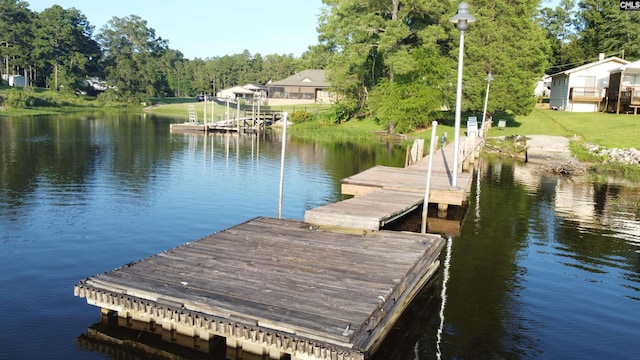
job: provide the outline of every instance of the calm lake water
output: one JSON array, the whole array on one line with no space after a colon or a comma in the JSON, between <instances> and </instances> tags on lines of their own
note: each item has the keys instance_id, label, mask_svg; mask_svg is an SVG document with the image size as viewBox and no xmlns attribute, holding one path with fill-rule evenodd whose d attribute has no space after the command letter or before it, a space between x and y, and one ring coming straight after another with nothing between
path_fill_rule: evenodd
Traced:
<instances>
[{"instance_id":1,"label":"calm lake water","mask_svg":"<svg viewBox=\"0 0 640 360\"><path fill-rule=\"evenodd\" d=\"M145 357L85 345L87 329L101 319L99 309L73 296L73 286L81 279L166 250L258 216L277 216L281 137L275 130L259 137L169 133L170 120L138 115L84 115L0 120L0 359L129 359ZM493 359L546 358L638 359L640 348L640 190L630 187L599 185L540 174L532 167L512 162L482 161L469 200L469 206L458 233L450 242L450 252L443 251L440 273L418 298L380 350L375 359L408 359L463 358ZM402 166L405 149L391 145L313 144L289 140L287 146L283 217L301 219L306 209L341 200L339 180L377 164ZM444 288L445 298L441 339L437 339Z\"/></svg>"}]
</instances>

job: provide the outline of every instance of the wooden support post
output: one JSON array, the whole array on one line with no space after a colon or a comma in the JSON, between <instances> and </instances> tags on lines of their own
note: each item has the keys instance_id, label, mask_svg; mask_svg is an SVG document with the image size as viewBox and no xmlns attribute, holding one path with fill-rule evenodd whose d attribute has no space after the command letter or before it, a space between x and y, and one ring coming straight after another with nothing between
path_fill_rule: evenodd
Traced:
<instances>
[{"instance_id":1,"label":"wooden support post","mask_svg":"<svg viewBox=\"0 0 640 360\"><path fill-rule=\"evenodd\" d=\"M438 205L438 215L437 213L438 218L446 218L447 216L448 208L448 204L440 203Z\"/></svg>"}]
</instances>

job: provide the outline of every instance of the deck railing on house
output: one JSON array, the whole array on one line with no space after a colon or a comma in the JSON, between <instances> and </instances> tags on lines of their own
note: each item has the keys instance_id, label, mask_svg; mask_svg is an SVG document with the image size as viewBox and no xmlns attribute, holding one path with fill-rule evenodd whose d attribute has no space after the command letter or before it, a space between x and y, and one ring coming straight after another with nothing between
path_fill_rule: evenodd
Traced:
<instances>
[{"instance_id":1,"label":"deck railing on house","mask_svg":"<svg viewBox=\"0 0 640 360\"><path fill-rule=\"evenodd\" d=\"M640 105L640 87L639 87L629 86L631 87L626 87L621 93L621 104L624 105L629 105L636 106Z\"/></svg>"},{"instance_id":2,"label":"deck railing on house","mask_svg":"<svg viewBox=\"0 0 640 360\"><path fill-rule=\"evenodd\" d=\"M576 101L600 101L604 99L606 91L606 88L598 87L570 87L569 99Z\"/></svg>"}]
</instances>

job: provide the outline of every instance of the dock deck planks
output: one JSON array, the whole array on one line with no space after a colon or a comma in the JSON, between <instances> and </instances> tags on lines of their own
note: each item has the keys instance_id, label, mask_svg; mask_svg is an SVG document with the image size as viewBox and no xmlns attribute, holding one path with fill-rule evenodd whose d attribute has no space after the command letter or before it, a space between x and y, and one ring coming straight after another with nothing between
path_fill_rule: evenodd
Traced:
<instances>
[{"instance_id":1,"label":"dock deck planks","mask_svg":"<svg viewBox=\"0 0 640 360\"><path fill-rule=\"evenodd\" d=\"M314 225L369 230L379 230L389 223L407 214L424 204L424 195L427 179L428 156L415 164L403 168L386 166L375 166L342 180L342 193L356 197L305 211L304 220ZM472 174L468 172L459 173L457 187L452 189L451 182L450 163L453 156L453 143L435 152L433 160L429 202L441 205L454 205L461 206L466 201L472 182ZM469 141L469 149L475 149L482 145L482 139L472 138ZM466 157L473 157L474 151L465 151ZM462 161L471 161L463 157Z\"/></svg>"},{"instance_id":2,"label":"dock deck planks","mask_svg":"<svg viewBox=\"0 0 640 360\"><path fill-rule=\"evenodd\" d=\"M429 156L416 163L403 168L384 166L375 166L352 176L346 178L341 181L343 194L357 196L366 194L379 189L389 189L393 190L424 193L427 176L427 171ZM430 202L452 205L461 205L466 199L473 175L469 172L458 172L457 189L451 186L452 177L451 170L453 159L454 145L451 143L443 148L437 149L433 157ZM462 142L466 144L462 149L467 149L462 154L460 164L472 162L478 149L483 143L482 138L463 138Z\"/></svg>"},{"instance_id":3,"label":"dock deck planks","mask_svg":"<svg viewBox=\"0 0 640 360\"><path fill-rule=\"evenodd\" d=\"M327 226L368 230L378 230L388 223L418 208L424 201L423 193L380 189L370 193L305 211L304 218L305 222L318 225Z\"/></svg>"},{"instance_id":4,"label":"dock deck planks","mask_svg":"<svg viewBox=\"0 0 640 360\"><path fill-rule=\"evenodd\" d=\"M239 343L263 347L266 354L273 351L324 359L360 359L373 350L414 295L431 276L438 264L437 258L445 242L440 236L401 232L383 231L364 234L351 234L319 230L302 221L257 218L247 222L106 273L94 276L79 282L74 289L77 296L85 297L88 303L117 312L119 316L160 324L163 328L203 339L221 336Z\"/></svg>"}]
</instances>

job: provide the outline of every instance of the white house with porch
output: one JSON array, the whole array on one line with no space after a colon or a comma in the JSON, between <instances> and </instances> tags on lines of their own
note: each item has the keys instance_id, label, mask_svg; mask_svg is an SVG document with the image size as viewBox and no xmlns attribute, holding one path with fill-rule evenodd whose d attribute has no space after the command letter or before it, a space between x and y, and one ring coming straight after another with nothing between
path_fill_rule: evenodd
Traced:
<instances>
[{"instance_id":1,"label":"white house with porch","mask_svg":"<svg viewBox=\"0 0 640 360\"><path fill-rule=\"evenodd\" d=\"M550 93L549 100L550 108L555 109L576 112L596 112L601 111L605 103L606 90L609 86L609 76L611 71L629 63L628 61L617 57L604 58L604 54L601 54L598 61L587 64L551 75Z\"/></svg>"},{"instance_id":2,"label":"white house with porch","mask_svg":"<svg viewBox=\"0 0 640 360\"><path fill-rule=\"evenodd\" d=\"M637 114L640 107L640 60L622 66L610 72L609 83L609 87L607 93L607 111L619 113L630 112Z\"/></svg>"}]
</instances>

